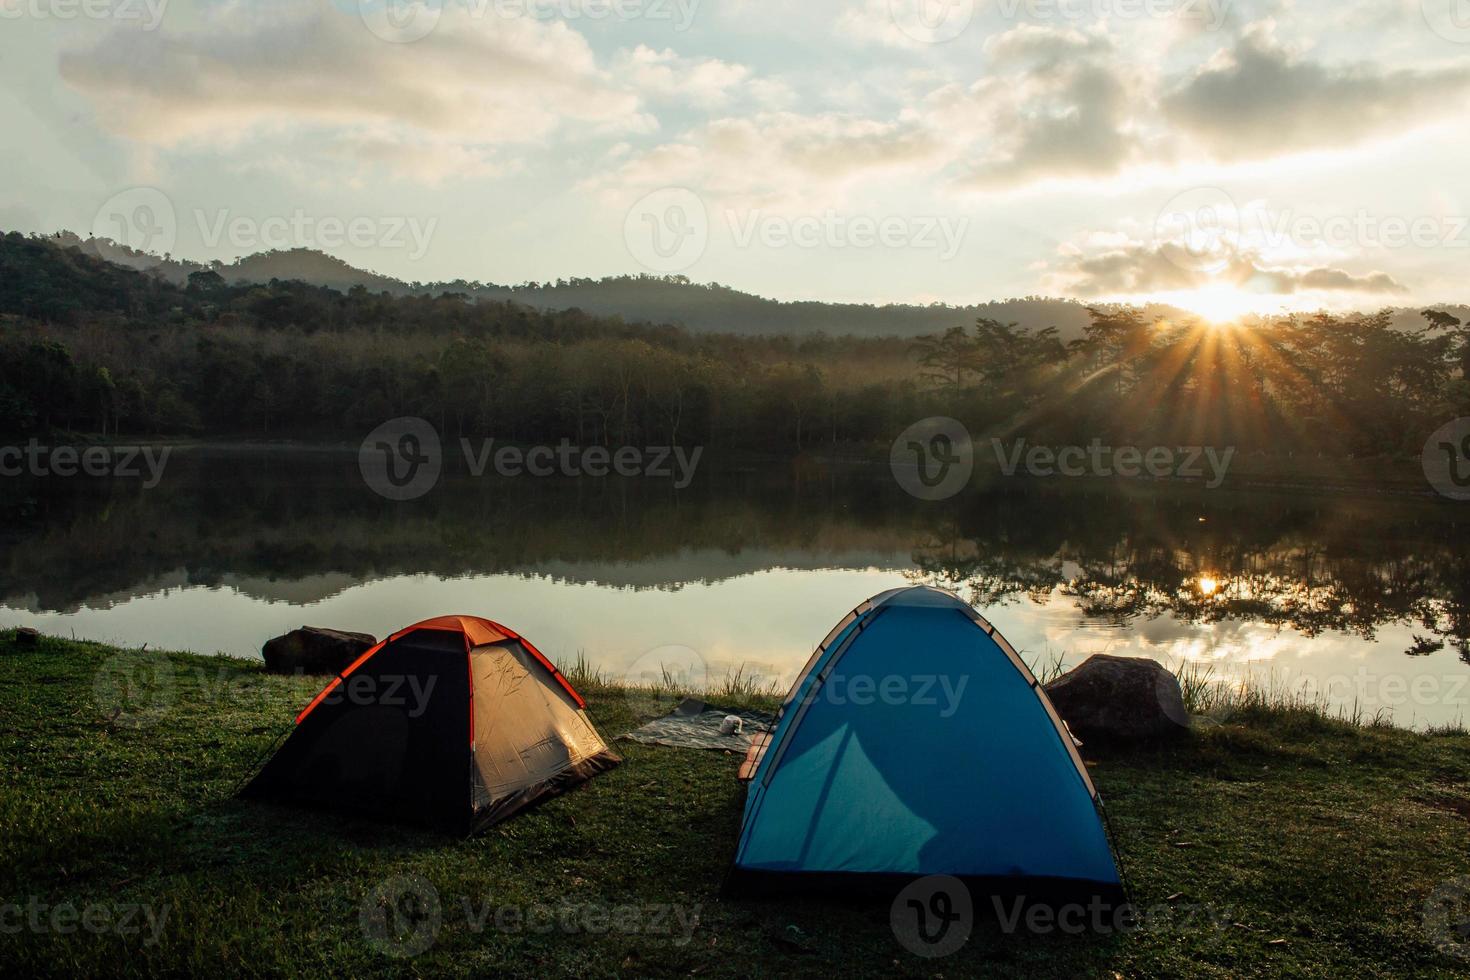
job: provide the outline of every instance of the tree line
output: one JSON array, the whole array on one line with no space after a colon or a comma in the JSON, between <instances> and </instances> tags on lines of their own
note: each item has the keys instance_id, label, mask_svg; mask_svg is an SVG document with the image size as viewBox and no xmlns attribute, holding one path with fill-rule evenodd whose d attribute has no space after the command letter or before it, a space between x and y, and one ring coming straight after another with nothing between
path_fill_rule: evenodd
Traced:
<instances>
[{"instance_id":1,"label":"tree line","mask_svg":"<svg viewBox=\"0 0 1470 980\"><path fill-rule=\"evenodd\" d=\"M1034 330L987 318L919 338L694 334L680 327L475 298L459 293L396 295L355 287L342 291L295 281L230 283L214 269L195 270L183 285L114 265L52 240L11 234L0 237L0 433L352 438L397 415L423 415L449 434L485 434L519 442L568 440L609 445L667 443L795 452L834 447L886 447L909 423L934 415L956 416L974 431L1049 443L1221 444L1275 453L1411 455L1439 422L1470 413L1470 329L1448 313L1427 310L1421 330L1398 329L1389 314L1315 315L1223 327L1126 308L1092 308L1082 338L1064 344L1052 328Z\"/></svg>"},{"instance_id":2,"label":"tree line","mask_svg":"<svg viewBox=\"0 0 1470 980\"><path fill-rule=\"evenodd\" d=\"M914 346L923 386L956 418L982 420L982 431L1010 432L1036 443L1079 444L1094 438L1134 444L1235 446L1243 451L1344 456L1414 455L1430 432L1447 420L1470 412L1470 325L1442 311L1425 310L1420 329L1396 328L1391 312L1281 316L1258 324L1210 325L1197 320L1148 318L1136 309L1094 310L1082 337L1063 345L1052 329L1028 330L988 320L919 339Z\"/></svg>"}]
</instances>

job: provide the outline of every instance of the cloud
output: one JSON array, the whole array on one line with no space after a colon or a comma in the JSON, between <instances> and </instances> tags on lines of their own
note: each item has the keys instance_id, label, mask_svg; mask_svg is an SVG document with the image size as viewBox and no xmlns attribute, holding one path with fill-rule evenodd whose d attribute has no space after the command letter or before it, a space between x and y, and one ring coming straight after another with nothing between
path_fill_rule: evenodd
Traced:
<instances>
[{"instance_id":1,"label":"cloud","mask_svg":"<svg viewBox=\"0 0 1470 980\"><path fill-rule=\"evenodd\" d=\"M1307 149L1334 149L1380 135L1400 132L1461 112L1470 93L1470 67L1383 70L1367 64L1329 65L1312 61L1276 41L1270 21L1251 25L1230 49L1221 51L1161 99L1165 118L1198 140L1212 155L1227 160L1269 157Z\"/></svg>"},{"instance_id":2,"label":"cloud","mask_svg":"<svg viewBox=\"0 0 1470 980\"><path fill-rule=\"evenodd\" d=\"M1470 94L1470 66L1411 69L1317 63L1276 40L1272 21L1245 26L1241 35L1193 71L1172 77L1136 50L1137 32L1117 36L1104 28L1023 24L985 40L986 70L973 84L948 83L925 96L918 111L930 126L954 143L958 186L983 191L1022 188L1056 180L1103 180L1142 170L1266 159L1305 150L1337 149L1380 136L1408 131L1462 111Z\"/></svg>"},{"instance_id":3,"label":"cloud","mask_svg":"<svg viewBox=\"0 0 1470 980\"><path fill-rule=\"evenodd\" d=\"M1404 294L1408 289L1386 273L1374 272L1359 276L1335 267L1274 267L1264 264L1260 256L1243 252L1224 257L1218 264L1202 264L1200 259L1174 243L1150 244L1126 240L1105 245L1092 251L1070 245L1063 250L1061 267L1049 279L1052 285L1083 297L1133 296L1194 290L1228 285L1244 292L1269 295L1287 295L1303 292L1333 292L1363 294Z\"/></svg>"},{"instance_id":4,"label":"cloud","mask_svg":"<svg viewBox=\"0 0 1470 980\"><path fill-rule=\"evenodd\" d=\"M1377 272L1362 276L1356 276L1339 269L1323 267L1310 269L1295 273L1284 273L1278 270L1257 270L1258 275L1276 279L1280 284L1277 288L1265 290L1280 293L1293 292L1297 290L1361 292L1372 293L1407 293L1407 288L1385 273Z\"/></svg>"},{"instance_id":5,"label":"cloud","mask_svg":"<svg viewBox=\"0 0 1470 980\"><path fill-rule=\"evenodd\" d=\"M620 51L611 64L613 74L651 98L675 99L708 108L725 104L738 94L743 83L747 82L750 72L745 66L710 58L685 58L670 49L659 51L639 44L636 48Z\"/></svg>"},{"instance_id":6,"label":"cloud","mask_svg":"<svg viewBox=\"0 0 1470 980\"><path fill-rule=\"evenodd\" d=\"M432 184L455 178L491 178L519 172L524 169L520 161L496 152L493 148L460 145L436 140L411 141L398 134L388 133L376 134L363 132L328 138L317 146L323 158L317 169L327 169L331 160L350 160L376 167L394 175Z\"/></svg>"},{"instance_id":7,"label":"cloud","mask_svg":"<svg viewBox=\"0 0 1470 980\"><path fill-rule=\"evenodd\" d=\"M970 141L958 158L964 161L960 186L981 189L1017 187L1055 178L1107 177L1116 174L1141 155L1143 142L1137 115L1149 103L1137 76L1119 64L1113 42L1104 35L1071 29L1023 25L989 39L984 47L992 66L985 76L968 87L951 84L929 94L921 111L937 131Z\"/></svg>"},{"instance_id":8,"label":"cloud","mask_svg":"<svg viewBox=\"0 0 1470 980\"><path fill-rule=\"evenodd\" d=\"M447 5L434 32L411 44L390 44L372 35L355 14L323 6L293 8L271 3L227 5L205 16L202 26L190 31L113 31L91 46L62 54L60 76L92 102L102 125L120 136L154 146L195 148L310 136L314 149L360 146L389 160L386 143L398 142L413 149L485 160L485 148L542 142L561 135L644 132L656 127L635 90L599 68L585 38L565 25L526 18L476 18L465 8Z\"/></svg>"},{"instance_id":9,"label":"cloud","mask_svg":"<svg viewBox=\"0 0 1470 980\"><path fill-rule=\"evenodd\" d=\"M943 143L924 127L908 120L882 121L832 113L759 112L711 120L673 141L634 155L608 176L593 179L593 187L649 188L687 186L750 205L812 200L823 194L836 194L853 181L886 173L931 170L945 162Z\"/></svg>"},{"instance_id":10,"label":"cloud","mask_svg":"<svg viewBox=\"0 0 1470 980\"><path fill-rule=\"evenodd\" d=\"M1112 41L1105 35L1098 33L1084 33L1078 29L1022 24L1006 32L986 38L983 51L998 65L1004 66L1038 61L1053 65L1058 59L1110 53L1115 49Z\"/></svg>"}]
</instances>

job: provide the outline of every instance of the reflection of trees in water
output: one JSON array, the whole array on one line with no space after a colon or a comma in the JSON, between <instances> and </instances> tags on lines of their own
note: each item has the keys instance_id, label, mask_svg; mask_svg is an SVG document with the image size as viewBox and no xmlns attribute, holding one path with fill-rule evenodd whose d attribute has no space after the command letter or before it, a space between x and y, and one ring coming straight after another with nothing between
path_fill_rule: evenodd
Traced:
<instances>
[{"instance_id":1,"label":"reflection of trees in water","mask_svg":"<svg viewBox=\"0 0 1470 980\"><path fill-rule=\"evenodd\" d=\"M1314 497L1121 484L1031 483L928 505L905 495L881 469L782 464L721 471L711 464L685 492L658 480L497 481L447 477L427 497L407 503L386 502L363 486L354 454L270 453L254 457L190 454L174 458L160 487L146 492L134 482L72 480L27 489L8 483L0 500L0 601L28 601L54 611L136 592L174 574L193 584L218 585L241 578L291 584L320 575L348 581L418 573L445 577L546 571L613 586L668 588L800 561L803 567L902 567L911 555L918 578L952 586L981 608L1025 596L1041 604L1061 595L1094 619L1120 624L1167 614L1187 623L1243 620L1293 628L1308 636L1336 630L1370 639L1383 624L1408 624L1424 634L1414 653L1450 645L1470 663L1470 558L1460 549L1450 504L1414 498Z\"/></svg>"},{"instance_id":2,"label":"reflection of trees in water","mask_svg":"<svg viewBox=\"0 0 1470 980\"><path fill-rule=\"evenodd\" d=\"M1415 500L1320 499L1261 494L1236 494L1142 497L1130 493L1044 493L1006 498L983 498L948 516L945 525L915 552L916 577L954 587L978 606L992 605L1023 596L1042 604L1059 595L1073 601L1085 617L1118 625L1167 615L1191 624L1236 620L1290 627L1309 637L1333 630L1372 640L1378 628L1390 622L1424 627L1409 653L1429 653L1449 644L1470 664L1470 558L1455 541L1455 526L1440 503Z\"/></svg>"},{"instance_id":3,"label":"reflection of trees in water","mask_svg":"<svg viewBox=\"0 0 1470 980\"><path fill-rule=\"evenodd\" d=\"M144 492L135 481L60 481L24 488L9 484L0 497L0 601L34 601L39 608L58 611L155 587L161 579L215 587L242 578L293 583L314 576L365 580L404 574L451 576L537 572L551 567L566 575L618 586L669 588L771 566L773 549L808 565L901 566L921 527L911 499L892 487L907 509L872 492L874 483L820 467L764 466L708 475L680 493L660 479L496 480L450 476L420 500L398 503L380 499L363 484L354 455L278 454L249 458L189 455L171 460L165 481ZM667 565L649 572L644 566L656 560Z\"/></svg>"}]
</instances>

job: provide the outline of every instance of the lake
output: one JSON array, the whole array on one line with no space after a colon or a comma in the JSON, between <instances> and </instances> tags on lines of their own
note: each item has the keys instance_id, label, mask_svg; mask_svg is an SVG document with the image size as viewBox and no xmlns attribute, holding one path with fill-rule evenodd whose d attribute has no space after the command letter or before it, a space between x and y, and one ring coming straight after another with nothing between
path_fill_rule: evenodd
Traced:
<instances>
[{"instance_id":1,"label":"lake","mask_svg":"<svg viewBox=\"0 0 1470 980\"><path fill-rule=\"evenodd\" d=\"M784 685L834 624L862 599L893 586L922 582L952 588L977 606L1032 663L1076 663L1097 652L1199 662L1221 682L1240 679L1323 695L1336 705L1413 727L1453 722L1470 714L1470 571L1464 506L1429 495L1234 489L1144 481L1008 480L937 502L920 502L901 490L885 465L704 461L690 487L655 478L477 478L451 466L430 493L413 501L390 502L369 489L349 451L176 449L156 488L127 477L0 481L0 624L120 644L257 657L264 640L304 623L383 634L432 615L467 612L504 622L563 663L581 656L615 678L665 662L702 665L712 680L737 667Z\"/></svg>"}]
</instances>

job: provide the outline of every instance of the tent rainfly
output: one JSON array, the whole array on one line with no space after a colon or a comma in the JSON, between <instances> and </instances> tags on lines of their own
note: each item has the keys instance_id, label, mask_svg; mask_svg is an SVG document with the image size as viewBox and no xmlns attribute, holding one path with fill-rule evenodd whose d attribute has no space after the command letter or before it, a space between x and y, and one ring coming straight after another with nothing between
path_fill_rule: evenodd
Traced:
<instances>
[{"instance_id":1,"label":"tent rainfly","mask_svg":"<svg viewBox=\"0 0 1470 980\"><path fill-rule=\"evenodd\" d=\"M619 763L585 713L585 702L553 664L528 641L500 624L472 616L444 616L406 627L375 646L339 674L302 710L288 739L240 794L249 798L326 806L464 834L477 832Z\"/></svg>"},{"instance_id":2,"label":"tent rainfly","mask_svg":"<svg viewBox=\"0 0 1470 980\"><path fill-rule=\"evenodd\" d=\"M1006 640L970 606L949 592L925 586L887 591L865 602L839 623L813 655L789 692L767 739L753 748L744 770L750 781L729 887L736 892L779 892L808 886L821 890L892 891L921 876L956 876L980 894L1050 901L1123 902L1122 884L1101 815L1101 802L1069 732L1033 675Z\"/></svg>"}]
</instances>

